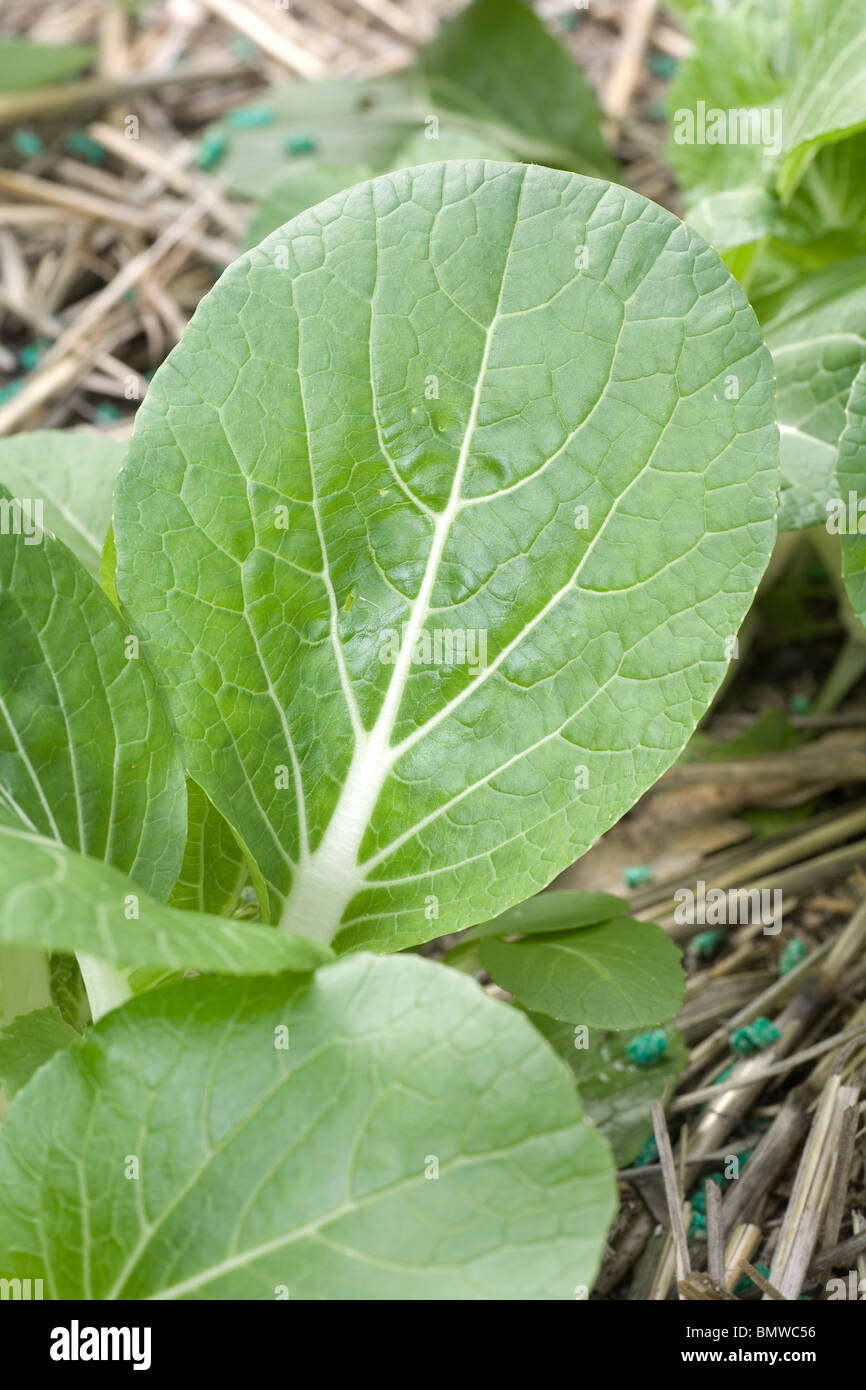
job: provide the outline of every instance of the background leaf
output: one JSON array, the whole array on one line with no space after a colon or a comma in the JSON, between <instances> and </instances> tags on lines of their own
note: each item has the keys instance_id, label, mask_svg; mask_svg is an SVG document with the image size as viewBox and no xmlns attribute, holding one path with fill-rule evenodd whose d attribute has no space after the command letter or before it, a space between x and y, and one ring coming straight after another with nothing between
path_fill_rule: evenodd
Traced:
<instances>
[{"instance_id":1,"label":"background leaf","mask_svg":"<svg viewBox=\"0 0 866 1390\"><path fill-rule=\"evenodd\" d=\"M129 629L96 582L62 543L45 534L35 544L33 535L0 535L0 628L5 636L0 651L0 817L126 870L141 888L157 897L166 897L177 877L185 836L186 796L179 750L145 660L126 657Z\"/></svg>"},{"instance_id":2,"label":"background leaf","mask_svg":"<svg viewBox=\"0 0 866 1390\"><path fill-rule=\"evenodd\" d=\"M616 1201L609 1150L583 1117L567 1072L523 1017L486 999L475 983L417 958L376 959L358 956L319 971L312 981L186 982L137 999L98 1024L81 1047L60 1055L17 1097L0 1132L0 1264L8 1276L43 1276L50 1298L135 1299L149 1298L272 1299L280 1286L294 1299L572 1299L576 1284L592 1284ZM79 1167L68 1151L69 1133L91 1136ZM140 1160L140 1182L123 1176L129 1154ZM438 1160L438 1180L427 1180L431 1157ZM44 1155L38 1172L31 1161L34 1148ZM287 1028L288 1050L274 1045Z\"/></svg>"},{"instance_id":3,"label":"background leaf","mask_svg":"<svg viewBox=\"0 0 866 1390\"><path fill-rule=\"evenodd\" d=\"M518 0L475 0L447 22L413 67L392 76L360 82L337 80L293 83L270 91L265 105L260 99L210 127L204 143L214 150L221 176L235 195L266 201L268 209L255 224L261 237L321 199L375 173L451 158L521 159L597 175L615 177L616 166L605 149L595 95L572 57L529 7ZM274 221L274 203L287 211Z\"/></svg>"},{"instance_id":4,"label":"background leaf","mask_svg":"<svg viewBox=\"0 0 866 1390\"><path fill-rule=\"evenodd\" d=\"M33 1074L58 1051L80 1040L80 1036L63 1018L59 1007L52 1005L17 1017L0 1031L0 1084L9 1100L25 1086Z\"/></svg>"},{"instance_id":5,"label":"background leaf","mask_svg":"<svg viewBox=\"0 0 866 1390\"><path fill-rule=\"evenodd\" d=\"M778 417L781 436L782 481L779 520L780 530L791 530L826 522L826 501L834 494L837 447L845 422L845 409L853 379L866 358L866 256L830 267L816 276L801 279L791 291L757 302L756 306L776 368Z\"/></svg>"},{"instance_id":6,"label":"background leaf","mask_svg":"<svg viewBox=\"0 0 866 1390\"><path fill-rule=\"evenodd\" d=\"M196 783L187 781L188 824L186 845L178 879L168 900L172 906L222 916L230 916L238 906L248 876L244 856L229 826Z\"/></svg>"},{"instance_id":7,"label":"background leaf","mask_svg":"<svg viewBox=\"0 0 866 1390\"><path fill-rule=\"evenodd\" d=\"M95 46L74 44L60 45L33 44L24 39L4 38L0 42L0 93L12 92L50 84L75 75L90 65L99 51Z\"/></svg>"},{"instance_id":8,"label":"background leaf","mask_svg":"<svg viewBox=\"0 0 866 1390\"><path fill-rule=\"evenodd\" d=\"M688 1061L688 1049L679 1030L669 1025L665 1030L667 1049L651 1066L638 1066L627 1056L628 1043L639 1033L628 1032L610 1033L590 1028L586 1047L575 1048L575 1026L533 1012L528 1017L573 1071L581 1100L589 1117L610 1143L618 1167L625 1167L635 1159L653 1133L651 1102L661 1099L668 1082L672 1088Z\"/></svg>"},{"instance_id":9,"label":"background leaf","mask_svg":"<svg viewBox=\"0 0 866 1390\"><path fill-rule=\"evenodd\" d=\"M685 980L679 948L654 924L627 919L620 919L574 931L526 938L512 944L495 937L482 941L479 947L480 962L494 980L527 1008L570 1023L617 1030L632 1029L663 1023L674 1017L682 1002Z\"/></svg>"},{"instance_id":10,"label":"background leaf","mask_svg":"<svg viewBox=\"0 0 866 1390\"><path fill-rule=\"evenodd\" d=\"M758 142L709 144L702 140L677 138L678 127L686 133L685 117L678 120L678 112L698 112L699 101L705 110L780 109L794 75L798 54L792 47L789 17L769 12L763 4L738 4L722 9L705 10L695 15L689 25L693 46L690 56L682 63L669 89L666 104L671 126L666 155L691 205L710 194L768 187L781 156L764 155L764 146ZM754 193L749 200L754 207Z\"/></svg>"},{"instance_id":11,"label":"background leaf","mask_svg":"<svg viewBox=\"0 0 866 1390\"><path fill-rule=\"evenodd\" d=\"M866 125L866 84L863 79L866 60L866 13L861 0L813 0L808 10L812 19L811 40L786 103L784 125L787 160L781 181L782 195L790 193L798 181L805 163L823 142L838 140Z\"/></svg>"},{"instance_id":12,"label":"background leaf","mask_svg":"<svg viewBox=\"0 0 866 1390\"><path fill-rule=\"evenodd\" d=\"M418 65L434 105L479 119L489 126L489 133L509 145L514 153L532 154L540 163L613 178L616 167L607 152L601 134L600 116L594 93L571 56L523 0L475 0L447 22L432 43L421 53Z\"/></svg>"},{"instance_id":13,"label":"background leaf","mask_svg":"<svg viewBox=\"0 0 866 1390\"><path fill-rule=\"evenodd\" d=\"M717 257L673 216L625 188L529 166L453 162L400 173L355 187L295 220L227 270L150 386L116 490L117 588L163 687L193 776L244 841L270 889L262 911L296 931L339 936L339 945L397 949L488 918L537 892L616 820L677 756L716 689L773 542L776 462L771 370L751 309Z\"/></svg>"},{"instance_id":14,"label":"background leaf","mask_svg":"<svg viewBox=\"0 0 866 1390\"><path fill-rule=\"evenodd\" d=\"M854 380L847 404L845 427L840 440L837 469L838 496L848 513L849 493L855 493L855 503L866 503L866 366L862 366ZM856 533L846 532L841 539L842 561L842 576L854 610L860 622L866 627L866 534L860 534L859 528ZM866 508L858 519L866 531Z\"/></svg>"},{"instance_id":15,"label":"background leaf","mask_svg":"<svg viewBox=\"0 0 866 1390\"><path fill-rule=\"evenodd\" d=\"M0 482L15 498L42 499L45 528L62 540L91 574L98 577L102 550L111 517L113 486L127 449L127 443L69 430L46 430L26 433L0 439Z\"/></svg>"},{"instance_id":16,"label":"background leaf","mask_svg":"<svg viewBox=\"0 0 866 1390\"><path fill-rule=\"evenodd\" d=\"M411 82L402 74L366 81L333 79L292 83L270 89L267 96L268 123L244 127L236 116L234 125L221 121L209 128L210 137L224 146L218 165L219 175L234 195L258 201L272 194L289 176L316 181L320 169L368 167L378 169L390 167L402 143L423 126L426 109ZM261 109L261 101L258 97L254 107Z\"/></svg>"}]
</instances>

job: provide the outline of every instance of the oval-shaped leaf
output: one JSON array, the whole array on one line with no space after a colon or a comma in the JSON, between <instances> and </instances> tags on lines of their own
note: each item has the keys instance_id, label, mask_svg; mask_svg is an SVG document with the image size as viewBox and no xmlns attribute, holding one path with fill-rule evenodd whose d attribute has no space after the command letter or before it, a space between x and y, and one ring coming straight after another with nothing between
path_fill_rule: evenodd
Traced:
<instances>
[{"instance_id":1,"label":"oval-shaped leaf","mask_svg":"<svg viewBox=\"0 0 866 1390\"><path fill-rule=\"evenodd\" d=\"M243 975L309 970L332 956L330 951L320 943L262 927L167 906L138 891L136 885L110 865L84 857L57 844L0 824L0 862L4 892L0 905L0 942L58 952L79 952L122 967L147 967L159 970L197 970Z\"/></svg>"},{"instance_id":2,"label":"oval-shaped leaf","mask_svg":"<svg viewBox=\"0 0 866 1390\"><path fill-rule=\"evenodd\" d=\"M595 841L676 758L716 689L772 545L777 456L771 367L750 307L716 255L669 213L627 189L543 168L470 162L425 166L362 184L301 215L227 270L147 392L116 494L118 594L142 635L184 743L189 770L248 846L271 890L268 910L290 929L351 945L394 950L491 917L537 891Z\"/></svg>"},{"instance_id":3,"label":"oval-shaped leaf","mask_svg":"<svg viewBox=\"0 0 866 1390\"><path fill-rule=\"evenodd\" d=\"M616 1200L607 1144L585 1123L568 1071L523 1017L494 1003L466 978L419 959L354 957L319 971L308 984L289 977L238 983L190 981L140 997L100 1022L84 1042L58 1056L18 1095L0 1132L0 1267L8 1277L42 1277L48 1298L133 1299L272 1299L282 1293L294 1299L570 1299L577 1284L592 1285ZM70 1153L69 1133L90 1136L80 1160ZM138 1182L124 1175L131 1154L138 1158Z\"/></svg>"},{"instance_id":4,"label":"oval-shaped leaf","mask_svg":"<svg viewBox=\"0 0 866 1390\"><path fill-rule=\"evenodd\" d=\"M178 874L185 836L186 796L179 748L147 665L139 655L138 642L96 582L63 543L33 527L34 516L0 487L0 746L0 817L127 871L145 891L165 898Z\"/></svg>"},{"instance_id":5,"label":"oval-shaped leaf","mask_svg":"<svg viewBox=\"0 0 866 1390\"><path fill-rule=\"evenodd\" d=\"M529 1009L570 1023L615 1030L631 1029L667 1022L678 1010L682 1002L685 980L679 948L654 924L625 918L567 933L529 937L511 944L496 937L482 941L478 950L482 964L496 982Z\"/></svg>"}]
</instances>

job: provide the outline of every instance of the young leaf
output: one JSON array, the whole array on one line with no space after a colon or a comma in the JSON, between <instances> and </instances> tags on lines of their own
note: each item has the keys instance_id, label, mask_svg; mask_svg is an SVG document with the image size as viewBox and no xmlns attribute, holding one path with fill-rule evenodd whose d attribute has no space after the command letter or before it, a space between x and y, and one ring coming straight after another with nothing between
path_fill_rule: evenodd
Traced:
<instances>
[{"instance_id":1,"label":"young leaf","mask_svg":"<svg viewBox=\"0 0 866 1390\"><path fill-rule=\"evenodd\" d=\"M79 1032L91 1022L92 1017L83 976L73 953L56 952L49 955L48 962L51 1001L57 1005L65 1021ZM25 948L6 948L10 950ZM39 952L43 959L45 953Z\"/></svg>"},{"instance_id":2,"label":"young leaf","mask_svg":"<svg viewBox=\"0 0 866 1390\"><path fill-rule=\"evenodd\" d=\"M126 442L65 430L31 432L0 439L0 482L15 498L41 504L44 528L62 540L91 574L98 577L102 550L111 517L113 485L127 449Z\"/></svg>"},{"instance_id":3,"label":"young leaf","mask_svg":"<svg viewBox=\"0 0 866 1390\"><path fill-rule=\"evenodd\" d=\"M244 856L229 826L204 793L193 781L187 781L188 828L183 860L178 879L168 900L171 906L221 916L230 916L238 905L248 876Z\"/></svg>"},{"instance_id":4,"label":"young leaf","mask_svg":"<svg viewBox=\"0 0 866 1390\"><path fill-rule=\"evenodd\" d=\"M244 841L270 888L263 911L293 931L396 950L491 917L538 891L596 840L676 758L717 687L773 543L777 448L770 363L750 307L716 255L670 214L627 189L531 166L455 162L409 170L350 189L298 218L234 264L202 304L141 405L116 497L117 586L169 702L191 774Z\"/></svg>"},{"instance_id":5,"label":"young leaf","mask_svg":"<svg viewBox=\"0 0 866 1390\"><path fill-rule=\"evenodd\" d=\"M629 904L624 900L609 894L572 891L559 891L539 894L527 902L518 905L490 921L481 923L463 934L462 939L449 949L444 958L446 965L473 974L483 969L476 942L492 936L503 937L519 933L525 934L569 931L599 922L605 922L628 912Z\"/></svg>"},{"instance_id":6,"label":"young leaf","mask_svg":"<svg viewBox=\"0 0 866 1390\"><path fill-rule=\"evenodd\" d=\"M311 980L189 981L140 997L103 1020L79 1047L57 1056L16 1099L0 1132L0 1266L7 1277L42 1277L50 1298L129 1299L572 1299L576 1285L592 1285L616 1200L607 1144L586 1122L566 1069L522 1016L486 999L475 983L421 959L354 956L318 972ZM80 1160L69 1150L70 1133L90 1136Z\"/></svg>"},{"instance_id":7,"label":"young leaf","mask_svg":"<svg viewBox=\"0 0 866 1390\"><path fill-rule=\"evenodd\" d=\"M866 156L866 132L822 147L808 166L793 196L785 208L777 235L787 243L782 248L776 240L770 249L775 256L784 249L801 273L823 269L829 262L853 258L866 250L866 186L862 177Z\"/></svg>"},{"instance_id":8,"label":"young leaf","mask_svg":"<svg viewBox=\"0 0 866 1390\"><path fill-rule=\"evenodd\" d=\"M842 576L855 613L862 624L866 627L866 534L861 534L860 525L866 531L866 505L862 514L858 507L866 502L866 366L862 366L853 383L846 408L846 424L840 440L837 468L838 500L844 509L845 528L841 534ZM850 494L854 495L854 516L850 515ZM852 521L857 530L852 530Z\"/></svg>"},{"instance_id":9,"label":"young leaf","mask_svg":"<svg viewBox=\"0 0 866 1390\"><path fill-rule=\"evenodd\" d=\"M496 937L482 941L479 948L481 963L494 980L527 1008L570 1023L615 1030L633 1029L666 1022L677 1012L682 1002L685 980L679 948L654 924L627 919L620 919L570 932L528 937L510 944Z\"/></svg>"},{"instance_id":10,"label":"young leaf","mask_svg":"<svg viewBox=\"0 0 866 1390\"><path fill-rule=\"evenodd\" d=\"M17 1016L10 1024L0 1030L0 1084L9 1100L25 1086L33 1074L58 1051L80 1040L80 1035L65 1022L58 1007L52 1005L35 1011Z\"/></svg>"},{"instance_id":11,"label":"young leaf","mask_svg":"<svg viewBox=\"0 0 866 1390\"><path fill-rule=\"evenodd\" d=\"M31 524L35 521L0 488L0 513L10 520L0 536L0 628L5 636L0 651L0 818L123 868L147 893L166 897L178 874L185 834L186 796L178 747L146 663L139 657L137 641L96 582L62 543Z\"/></svg>"},{"instance_id":12,"label":"young leaf","mask_svg":"<svg viewBox=\"0 0 866 1390\"><path fill-rule=\"evenodd\" d=\"M618 1167L627 1166L635 1159L653 1132L651 1102L661 1099L668 1084L674 1084L688 1062L688 1049L679 1030L671 1026L666 1027L667 1049L651 1066L638 1066L628 1056L626 1048L636 1033L610 1033L590 1028L587 1036L577 1035L574 1026L540 1014L529 1014L534 1027L545 1037L571 1069L588 1116L610 1143Z\"/></svg>"},{"instance_id":13,"label":"young leaf","mask_svg":"<svg viewBox=\"0 0 866 1390\"><path fill-rule=\"evenodd\" d=\"M322 944L244 922L232 922L191 910L182 910L164 905L139 891L136 884L108 864L84 857L58 844L0 824L0 862L5 893L0 904L0 942L61 952L77 952L118 966L219 972L234 975L274 973L287 970L307 971L332 955Z\"/></svg>"},{"instance_id":14,"label":"young leaf","mask_svg":"<svg viewBox=\"0 0 866 1390\"><path fill-rule=\"evenodd\" d=\"M627 901L614 895L600 892L557 891L540 894L526 902L517 905L490 921L479 924L466 933L464 941L477 940L492 936L504 937L509 935L569 931L614 919L628 913L629 905Z\"/></svg>"}]
</instances>

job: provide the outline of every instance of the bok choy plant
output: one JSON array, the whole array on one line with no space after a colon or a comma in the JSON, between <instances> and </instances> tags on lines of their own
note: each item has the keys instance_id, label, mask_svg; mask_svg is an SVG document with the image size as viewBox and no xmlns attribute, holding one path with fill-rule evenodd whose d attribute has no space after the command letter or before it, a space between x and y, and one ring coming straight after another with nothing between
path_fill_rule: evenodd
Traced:
<instances>
[{"instance_id":1,"label":"bok choy plant","mask_svg":"<svg viewBox=\"0 0 866 1390\"><path fill-rule=\"evenodd\" d=\"M111 529L100 561L92 542L109 514L77 515L78 495L55 476L40 529L23 499L42 496L39 444L0 448L5 513L21 523L0 537L4 632L0 676L3 1029L0 1074L12 1105L0 1129L0 1271L43 1280L49 1298L572 1298L591 1287L616 1202L612 1150L585 1113L556 1035L583 1027L619 1032L666 1023L678 1009L683 979L675 945L608 895L537 894L611 826L677 757L720 684L774 541L778 451L771 361L748 300L715 251L676 217L622 186L542 167L466 160L409 168L342 191L281 227L225 271L152 383L114 489ZM494 1001L460 965L424 957L418 947L468 927L462 944L522 1007Z\"/></svg>"}]
</instances>

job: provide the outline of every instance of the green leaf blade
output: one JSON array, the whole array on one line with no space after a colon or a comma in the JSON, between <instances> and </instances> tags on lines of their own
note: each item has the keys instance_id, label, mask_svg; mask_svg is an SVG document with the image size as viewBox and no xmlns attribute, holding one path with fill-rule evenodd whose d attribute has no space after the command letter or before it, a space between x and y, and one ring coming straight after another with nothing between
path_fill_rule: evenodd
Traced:
<instances>
[{"instance_id":1,"label":"green leaf blade","mask_svg":"<svg viewBox=\"0 0 866 1390\"><path fill-rule=\"evenodd\" d=\"M714 254L673 217L627 190L551 170L464 162L414 169L358 186L303 214L229 269L151 385L117 489L118 594L141 633L183 741L190 773L244 840L270 888L264 915L347 948L397 949L493 916L537 891L595 840L677 756L718 685L772 543L777 458L770 365L747 301Z\"/></svg>"},{"instance_id":2,"label":"green leaf blade","mask_svg":"<svg viewBox=\"0 0 866 1390\"><path fill-rule=\"evenodd\" d=\"M56 1052L80 1040L80 1034L63 1019L60 1009L55 1004L21 1015L0 1030L0 1083L8 1099L12 1098Z\"/></svg>"},{"instance_id":3,"label":"green leaf blade","mask_svg":"<svg viewBox=\"0 0 866 1390\"><path fill-rule=\"evenodd\" d=\"M548 936L532 936L510 943L494 937L482 941L478 950L482 964L496 982L525 1007L564 1022L614 1030L634 1029L667 1022L680 1009L685 982L680 949L654 924L627 919L622 919Z\"/></svg>"},{"instance_id":4,"label":"green leaf blade","mask_svg":"<svg viewBox=\"0 0 866 1390\"><path fill-rule=\"evenodd\" d=\"M837 467L838 500L843 509L844 527L841 538L843 580L855 612L860 622L866 627L866 535L860 534L859 525L866 526L860 506L866 499L866 366L862 366L853 382L846 409L846 423L840 439ZM851 515L850 494L854 496L854 515Z\"/></svg>"},{"instance_id":5,"label":"green leaf blade","mask_svg":"<svg viewBox=\"0 0 866 1390\"><path fill-rule=\"evenodd\" d=\"M609 893L560 890L538 895L524 903L519 904L489 922L479 924L466 933L463 941L474 941L490 936L524 935L560 931L572 931L582 927L602 923L627 914L629 909L628 901Z\"/></svg>"},{"instance_id":6,"label":"green leaf blade","mask_svg":"<svg viewBox=\"0 0 866 1390\"><path fill-rule=\"evenodd\" d=\"M47 430L24 433L0 440L0 482L14 497L41 501L43 509L44 526L61 540L92 575L99 577L101 555L111 516L113 486L127 449L126 442L65 430Z\"/></svg>"},{"instance_id":7,"label":"green leaf blade","mask_svg":"<svg viewBox=\"0 0 866 1390\"><path fill-rule=\"evenodd\" d=\"M183 861L169 900L172 906L218 916L230 917L239 904L248 875L244 855L228 824L197 785L187 780L188 829Z\"/></svg>"},{"instance_id":8,"label":"green leaf blade","mask_svg":"<svg viewBox=\"0 0 866 1390\"><path fill-rule=\"evenodd\" d=\"M97 1026L74 1056L59 1056L18 1096L0 1133L0 1255L7 1273L43 1277L52 1298L135 1299L274 1299L282 1288L293 1299L569 1299L594 1278L616 1194L605 1142L585 1123L567 1071L523 1018L487 1000L474 984L421 960L356 957L320 971L312 982L253 980L241 989L216 982L187 982L135 1000ZM68 1127L91 1135L83 1176L68 1157ZM43 1193L28 1156L35 1141L42 1147L53 1181ZM139 1180L123 1176L130 1154L139 1158ZM288 1029L288 1050L274 1043Z\"/></svg>"},{"instance_id":9,"label":"green leaf blade","mask_svg":"<svg viewBox=\"0 0 866 1390\"><path fill-rule=\"evenodd\" d=\"M332 955L322 944L247 923L230 921L195 911L168 906L139 891L136 884L110 865L80 855L51 841L0 824L0 860L3 870L4 896L0 906L0 942L58 952L80 952L118 966L150 969L215 971L235 975L311 970Z\"/></svg>"},{"instance_id":10,"label":"green leaf blade","mask_svg":"<svg viewBox=\"0 0 866 1390\"><path fill-rule=\"evenodd\" d=\"M10 93L50 84L74 76L92 63L99 53L97 46L76 44L51 45L30 43L27 39L3 38L0 42L0 93Z\"/></svg>"},{"instance_id":11,"label":"green leaf blade","mask_svg":"<svg viewBox=\"0 0 866 1390\"><path fill-rule=\"evenodd\" d=\"M11 524L0 537L0 626L5 634L0 654L0 814L7 824L15 824L124 869L146 892L166 897L179 872L186 820L186 796L179 750L152 677L122 619L95 581L63 543L46 533L26 535L20 513L10 512ZM15 500L0 486L0 508L14 507Z\"/></svg>"},{"instance_id":12,"label":"green leaf blade","mask_svg":"<svg viewBox=\"0 0 866 1390\"><path fill-rule=\"evenodd\" d=\"M518 152L522 144L524 156L551 165L604 177L615 177L616 167L602 140L600 115L593 91L575 62L529 6L518 0L475 0L445 24L440 32L420 56L418 65L435 105L488 122L491 133ZM486 157L499 157L489 150Z\"/></svg>"}]
</instances>

